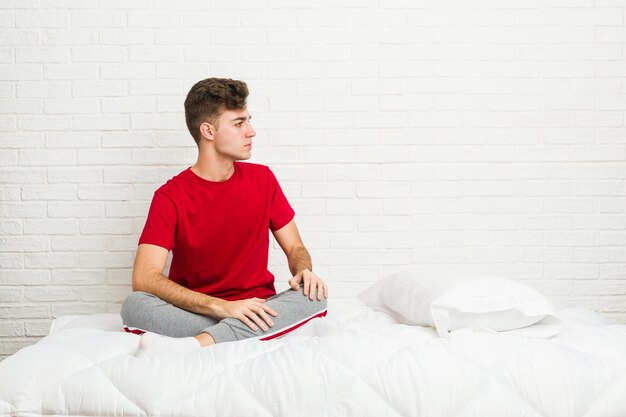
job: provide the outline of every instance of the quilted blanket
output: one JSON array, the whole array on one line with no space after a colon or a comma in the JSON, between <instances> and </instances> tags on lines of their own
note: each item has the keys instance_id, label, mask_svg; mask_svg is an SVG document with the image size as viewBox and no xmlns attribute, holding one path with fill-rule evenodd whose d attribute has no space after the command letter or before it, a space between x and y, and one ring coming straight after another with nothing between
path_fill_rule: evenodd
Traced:
<instances>
[{"instance_id":1,"label":"quilted blanket","mask_svg":"<svg viewBox=\"0 0 626 417\"><path fill-rule=\"evenodd\" d=\"M531 337L532 333L505 333L460 329L441 339L432 328L402 324L382 312L377 312L355 299L329 300L327 317L315 319L290 334L270 341L248 340L218 344L186 355L162 354L142 358L133 356L140 337L120 331L122 322L117 315L68 316L57 319L50 335L0 362L0 416L9 416L317 416L531 417L626 417L626 325L611 324L592 311L570 307L558 310L564 324L559 333L548 337Z\"/></svg>"}]
</instances>

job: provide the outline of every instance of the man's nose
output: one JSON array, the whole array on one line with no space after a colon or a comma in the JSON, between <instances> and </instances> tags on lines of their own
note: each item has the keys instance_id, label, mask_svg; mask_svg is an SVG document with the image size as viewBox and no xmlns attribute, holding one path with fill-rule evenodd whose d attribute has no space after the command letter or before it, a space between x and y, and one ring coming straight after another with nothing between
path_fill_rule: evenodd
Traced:
<instances>
[{"instance_id":1,"label":"man's nose","mask_svg":"<svg viewBox=\"0 0 626 417\"><path fill-rule=\"evenodd\" d=\"M252 137L256 136L256 133L254 129L250 124L249 127L247 134L248 137Z\"/></svg>"}]
</instances>

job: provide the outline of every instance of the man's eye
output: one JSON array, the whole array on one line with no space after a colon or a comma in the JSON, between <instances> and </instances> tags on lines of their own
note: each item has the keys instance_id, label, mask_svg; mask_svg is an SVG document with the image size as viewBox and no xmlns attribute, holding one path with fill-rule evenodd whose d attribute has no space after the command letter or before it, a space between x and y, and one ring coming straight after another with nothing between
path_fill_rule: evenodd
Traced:
<instances>
[{"instance_id":1,"label":"man's eye","mask_svg":"<svg viewBox=\"0 0 626 417\"><path fill-rule=\"evenodd\" d=\"M241 127L243 123L244 122L240 122L236 124L237 127Z\"/></svg>"}]
</instances>

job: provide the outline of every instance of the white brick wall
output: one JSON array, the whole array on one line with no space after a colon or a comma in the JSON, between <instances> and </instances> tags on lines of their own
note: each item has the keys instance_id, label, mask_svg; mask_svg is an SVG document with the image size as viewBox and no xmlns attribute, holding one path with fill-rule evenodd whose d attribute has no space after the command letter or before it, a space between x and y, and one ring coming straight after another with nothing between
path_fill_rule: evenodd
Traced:
<instances>
[{"instance_id":1,"label":"white brick wall","mask_svg":"<svg viewBox=\"0 0 626 417\"><path fill-rule=\"evenodd\" d=\"M471 1L335 0L318 4L300 0L194 1L0 0L0 359L44 336L52 320L60 315L118 311L129 289L133 256L154 189L195 161L195 145L185 128L183 102L188 89L199 79L216 76L246 79L251 89L250 106L258 133L252 161L272 166L297 212L297 220L319 274L329 282L331 297L350 297L385 274L406 266L454 266L518 278L551 296L597 310L616 321L626 323L626 126L626 41L625 0ZM285 289L289 275L284 257L275 243L269 257L279 290Z\"/></svg>"}]
</instances>

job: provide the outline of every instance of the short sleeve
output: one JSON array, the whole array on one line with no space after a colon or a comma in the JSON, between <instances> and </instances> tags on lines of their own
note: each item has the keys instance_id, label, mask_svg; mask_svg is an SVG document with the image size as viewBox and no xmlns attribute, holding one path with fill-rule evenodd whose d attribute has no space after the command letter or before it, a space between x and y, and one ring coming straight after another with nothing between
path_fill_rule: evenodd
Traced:
<instances>
[{"instance_id":1,"label":"short sleeve","mask_svg":"<svg viewBox=\"0 0 626 417\"><path fill-rule=\"evenodd\" d=\"M270 182L271 201L270 214L270 230L275 231L280 229L290 222L294 218L295 212L289 203L272 171L268 167Z\"/></svg>"},{"instance_id":2,"label":"short sleeve","mask_svg":"<svg viewBox=\"0 0 626 417\"><path fill-rule=\"evenodd\" d=\"M144 228L139 240L139 244L151 244L160 246L170 251L175 245L175 238L177 219L176 207L171 199L157 190L154 194Z\"/></svg>"}]
</instances>

